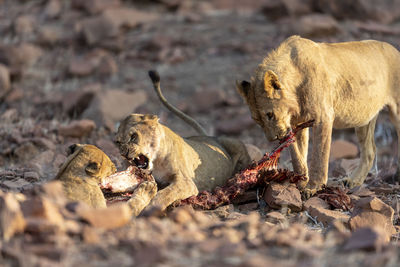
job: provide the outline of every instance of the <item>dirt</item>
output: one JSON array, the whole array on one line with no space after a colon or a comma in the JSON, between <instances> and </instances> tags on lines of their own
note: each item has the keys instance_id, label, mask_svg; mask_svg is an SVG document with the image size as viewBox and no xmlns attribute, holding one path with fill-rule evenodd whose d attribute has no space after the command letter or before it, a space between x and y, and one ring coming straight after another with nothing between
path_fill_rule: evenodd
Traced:
<instances>
[{"instance_id":1,"label":"dirt","mask_svg":"<svg viewBox=\"0 0 400 267\"><path fill-rule=\"evenodd\" d=\"M97 145L113 160L119 171L128 167L112 141L119 121L131 112L157 114L163 123L182 136L196 134L192 129L164 108L158 100L147 73L151 68L159 71L164 95L175 105L198 120L211 135L228 135L258 147L263 153L268 152L277 144L267 142L260 128L251 120L249 111L235 90L235 80L249 79L253 70L267 53L290 35L299 34L317 41L337 42L367 39L375 39L388 42L400 50L400 1L357 1L347 6L341 1L300 1L170 0L114 1L94 0L89 1L69 0L2 0L0 5L0 224L2 239L0 243L0 264L7 266L131 265L152 266L264 266L270 263L286 266L373 266L398 266L400 259L399 235L400 186L394 175L397 165L397 136L385 110L378 118L375 136L377 147L377 166L372 169L363 186L346 192L346 210L335 198L335 191L324 192L324 205L311 204L299 211L299 205L293 210L287 205L271 208L264 200L264 193L268 188L254 188L232 203L210 211L195 211L187 207L174 208L164 216L141 217L130 220L125 206L113 206L101 212L85 209L56 196L43 196L45 190L36 189L51 182L66 157L66 148L73 143L87 143ZM342 152L349 149L353 153L336 153L330 162L329 178L332 182L352 171L358 154L351 144L357 144L353 129L333 132L333 139L344 147L336 148ZM354 212L353 204L369 200L376 204L379 198L384 208L372 211ZM347 217L373 222L356 229L350 228ZM291 168L289 153L284 151L280 159L281 168ZM373 227L375 219L391 223L389 232L382 228ZM34 207L39 211L35 215L29 210Z\"/></svg>"}]
</instances>

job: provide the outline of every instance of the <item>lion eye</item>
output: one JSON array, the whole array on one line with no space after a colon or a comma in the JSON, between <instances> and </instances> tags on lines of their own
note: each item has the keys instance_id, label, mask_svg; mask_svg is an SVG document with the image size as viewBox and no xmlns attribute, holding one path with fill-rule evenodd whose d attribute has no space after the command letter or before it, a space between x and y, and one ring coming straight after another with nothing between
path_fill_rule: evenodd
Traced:
<instances>
[{"instance_id":1,"label":"lion eye","mask_svg":"<svg viewBox=\"0 0 400 267\"><path fill-rule=\"evenodd\" d=\"M269 112L266 114L268 119L271 120L275 117L274 114L275 113Z\"/></svg>"},{"instance_id":2,"label":"lion eye","mask_svg":"<svg viewBox=\"0 0 400 267\"><path fill-rule=\"evenodd\" d=\"M138 135L136 132L132 134L130 138L130 142L137 142L138 136Z\"/></svg>"}]
</instances>

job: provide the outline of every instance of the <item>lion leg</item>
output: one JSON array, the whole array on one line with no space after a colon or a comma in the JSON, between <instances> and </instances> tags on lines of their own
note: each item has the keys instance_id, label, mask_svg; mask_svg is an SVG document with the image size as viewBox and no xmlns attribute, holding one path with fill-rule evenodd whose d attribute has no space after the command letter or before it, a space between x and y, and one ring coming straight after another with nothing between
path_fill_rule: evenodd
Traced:
<instances>
[{"instance_id":1,"label":"lion leg","mask_svg":"<svg viewBox=\"0 0 400 267\"><path fill-rule=\"evenodd\" d=\"M345 185L351 188L361 185L363 183L372 167L374 162L376 152L376 148L374 138L374 134L377 117L376 115L366 126L355 128L355 130L360 146L360 164L353 172L350 176L341 180Z\"/></svg>"},{"instance_id":2,"label":"lion leg","mask_svg":"<svg viewBox=\"0 0 400 267\"><path fill-rule=\"evenodd\" d=\"M185 199L191 196L198 194L198 190L193 180L185 178L176 178L172 183L165 188L159 191L151 201L149 206L145 207L145 211L160 210L164 210L170 205L174 202L180 200Z\"/></svg>"},{"instance_id":3,"label":"lion leg","mask_svg":"<svg viewBox=\"0 0 400 267\"><path fill-rule=\"evenodd\" d=\"M233 168L234 168L233 173L236 173L244 169L250 165L251 163L251 159L245 145L241 142L238 140L232 138L224 137L220 137L219 139L218 137L218 142L222 145L231 157L232 158Z\"/></svg>"},{"instance_id":4,"label":"lion leg","mask_svg":"<svg viewBox=\"0 0 400 267\"><path fill-rule=\"evenodd\" d=\"M128 200L128 204L132 211L132 215L134 216L138 216L145 207L149 205L150 201L153 199L157 192L157 184L153 181L146 181L142 183L135 190L133 195L129 201Z\"/></svg>"},{"instance_id":5,"label":"lion leg","mask_svg":"<svg viewBox=\"0 0 400 267\"><path fill-rule=\"evenodd\" d=\"M290 148L290 153L294 172L300 174L304 174L307 178L307 180L300 183L298 187L303 188L307 185L309 179L308 178L307 153L308 154L309 133L309 129L304 129L297 133L296 138L296 142L291 145Z\"/></svg>"},{"instance_id":6,"label":"lion leg","mask_svg":"<svg viewBox=\"0 0 400 267\"><path fill-rule=\"evenodd\" d=\"M400 148L400 112L397 108L397 106L389 106L390 118L392 123L395 127L397 133L398 145L398 161L396 175L397 181L400 181L400 152L399 154Z\"/></svg>"},{"instance_id":7,"label":"lion leg","mask_svg":"<svg viewBox=\"0 0 400 267\"><path fill-rule=\"evenodd\" d=\"M328 118L324 118L326 121L314 124L313 128L312 153L312 157L310 166L309 171L309 182L304 192L306 197L309 197L314 194L321 189L323 185L326 185L328 178L328 170L330 150L332 130L333 122Z\"/></svg>"}]
</instances>

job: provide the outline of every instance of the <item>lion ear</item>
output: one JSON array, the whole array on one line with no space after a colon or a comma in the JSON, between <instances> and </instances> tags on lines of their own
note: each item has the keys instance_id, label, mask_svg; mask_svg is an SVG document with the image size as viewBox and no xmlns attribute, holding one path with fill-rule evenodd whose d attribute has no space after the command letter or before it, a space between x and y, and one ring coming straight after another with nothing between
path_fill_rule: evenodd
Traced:
<instances>
[{"instance_id":1,"label":"lion ear","mask_svg":"<svg viewBox=\"0 0 400 267\"><path fill-rule=\"evenodd\" d=\"M271 96L274 94L274 90L281 90L281 87L279 82L278 77L272 70L268 70L264 75L264 89L267 93L270 97Z\"/></svg>"},{"instance_id":2,"label":"lion ear","mask_svg":"<svg viewBox=\"0 0 400 267\"><path fill-rule=\"evenodd\" d=\"M236 84L237 90L242 97L246 99L248 98L249 91L251 90L251 86L250 82L244 80L240 82L238 81L236 81Z\"/></svg>"},{"instance_id":3,"label":"lion ear","mask_svg":"<svg viewBox=\"0 0 400 267\"><path fill-rule=\"evenodd\" d=\"M100 164L96 162L89 162L86 166L85 170L88 175L94 175L98 173L100 169Z\"/></svg>"},{"instance_id":4,"label":"lion ear","mask_svg":"<svg viewBox=\"0 0 400 267\"><path fill-rule=\"evenodd\" d=\"M67 152L67 156L71 155L78 149L84 145L78 144L73 144L69 146L66 151Z\"/></svg>"},{"instance_id":5,"label":"lion ear","mask_svg":"<svg viewBox=\"0 0 400 267\"><path fill-rule=\"evenodd\" d=\"M156 115L150 114L147 114L143 115L143 120L147 121L151 120L149 121L154 121L158 122L159 121L159 117Z\"/></svg>"}]
</instances>

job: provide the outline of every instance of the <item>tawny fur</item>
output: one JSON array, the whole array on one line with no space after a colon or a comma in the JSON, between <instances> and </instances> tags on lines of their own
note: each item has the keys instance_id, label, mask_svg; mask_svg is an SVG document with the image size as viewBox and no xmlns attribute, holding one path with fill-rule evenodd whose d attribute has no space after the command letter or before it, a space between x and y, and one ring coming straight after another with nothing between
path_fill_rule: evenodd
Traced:
<instances>
[{"instance_id":1,"label":"tawny fur","mask_svg":"<svg viewBox=\"0 0 400 267\"><path fill-rule=\"evenodd\" d=\"M275 50L270 53L256 69L250 83L243 82L238 85L238 91L244 98L249 106L253 118L264 130L266 137L270 140L278 139L284 136L289 129L300 122L315 119L313 130L311 164L307 167L307 156L309 135L307 129L303 130L297 137L297 142L291 146L291 154L294 171L308 175L309 179L306 191L311 194L327 183L332 128L341 129L354 127L360 144L360 164L350 177L344 179L345 183L352 187L362 184L373 164L375 154L374 131L377 115L382 108L388 107L392 121L400 137L400 52L388 43L371 40L357 42L335 43L318 43L296 36L292 36L286 40Z\"/></svg>"}]
</instances>

